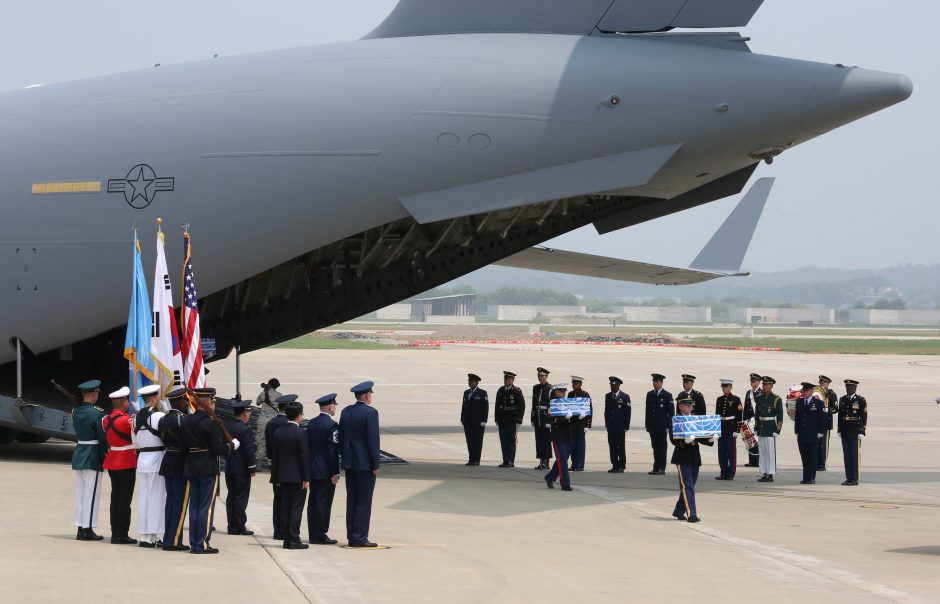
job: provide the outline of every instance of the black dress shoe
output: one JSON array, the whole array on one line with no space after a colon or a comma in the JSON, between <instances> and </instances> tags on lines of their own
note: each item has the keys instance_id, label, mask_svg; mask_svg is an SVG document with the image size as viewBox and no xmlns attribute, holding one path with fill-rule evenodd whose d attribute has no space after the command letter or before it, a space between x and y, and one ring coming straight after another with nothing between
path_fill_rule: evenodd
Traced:
<instances>
[{"instance_id":1,"label":"black dress shoe","mask_svg":"<svg viewBox=\"0 0 940 604\"><path fill-rule=\"evenodd\" d=\"M77 530L76 539L77 540L83 540L84 534L84 529L79 527Z\"/></svg>"},{"instance_id":2,"label":"black dress shoe","mask_svg":"<svg viewBox=\"0 0 940 604\"><path fill-rule=\"evenodd\" d=\"M510 468L514 468L514 463L508 463L506 467Z\"/></svg>"},{"instance_id":3,"label":"black dress shoe","mask_svg":"<svg viewBox=\"0 0 940 604\"><path fill-rule=\"evenodd\" d=\"M619 468L617 471L617 473L625 473L625 468Z\"/></svg>"},{"instance_id":4,"label":"black dress shoe","mask_svg":"<svg viewBox=\"0 0 940 604\"><path fill-rule=\"evenodd\" d=\"M562 486L561 489L563 491L571 491L573 490L571 486L569 485L567 486Z\"/></svg>"},{"instance_id":5,"label":"black dress shoe","mask_svg":"<svg viewBox=\"0 0 940 604\"><path fill-rule=\"evenodd\" d=\"M283 546L284 549L295 550L299 550L308 549L310 545L300 542L295 543L285 543Z\"/></svg>"},{"instance_id":6,"label":"black dress shoe","mask_svg":"<svg viewBox=\"0 0 940 604\"><path fill-rule=\"evenodd\" d=\"M168 545L164 544L161 548L165 551L188 551L190 550L189 546L181 544L175 545Z\"/></svg>"},{"instance_id":7,"label":"black dress shoe","mask_svg":"<svg viewBox=\"0 0 940 604\"><path fill-rule=\"evenodd\" d=\"M688 518L687 522L690 523L697 523L701 521L702 520L698 517L693 515Z\"/></svg>"},{"instance_id":8,"label":"black dress shoe","mask_svg":"<svg viewBox=\"0 0 940 604\"><path fill-rule=\"evenodd\" d=\"M678 520L683 521L687 520L687 518L685 514L681 512L673 512L672 516Z\"/></svg>"},{"instance_id":9,"label":"black dress shoe","mask_svg":"<svg viewBox=\"0 0 940 604\"><path fill-rule=\"evenodd\" d=\"M247 529L243 529L239 534L243 536L250 536L255 535L253 531Z\"/></svg>"},{"instance_id":10,"label":"black dress shoe","mask_svg":"<svg viewBox=\"0 0 940 604\"><path fill-rule=\"evenodd\" d=\"M137 543L137 540L127 537L111 537L111 544L125 544L129 545Z\"/></svg>"},{"instance_id":11,"label":"black dress shoe","mask_svg":"<svg viewBox=\"0 0 940 604\"><path fill-rule=\"evenodd\" d=\"M148 548L152 549L156 547L156 544L152 542L146 541L140 541L138 544L139 547L144 548Z\"/></svg>"},{"instance_id":12,"label":"black dress shoe","mask_svg":"<svg viewBox=\"0 0 940 604\"><path fill-rule=\"evenodd\" d=\"M612 468L607 471L607 473L618 473L619 469L616 468Z\"/></svg>"},{"instance_id":13,"label":"black dress shoe","mask_svg":"<svg viewBox=\"0 0 940 604\"><path fill-rule=\"evenodd\" d=\"M364 542L349 542L347 547L354 548L375 548L379 546L375 543L366 541Z\"/></svg>"},{"instance_id":14,"label":"black dress shoe","mask_svg":"<svg viewBox=\"0 0 940 604\"><path fill-rule=\"evenodd\" d=\"M311 539L310 543L316 544L327 545L333 545L337 544L337 540L330 538L326 535L324 535L315 539Z\"/></svg>"},{"instance_id":15,"label":"black dress shoe","mask_svg":"<svg viewBox=\"0 0 940 604\"><path fill-rule=\"evenodd\" d=\"M817 468L817 471L827 471L827 468L824 466Z\"/></svg>"},{"instance_id":16,"label":"black dress shoe","mask_svg":"<svg viewBox=\"0 0 940 604\"><path fill-rule=\"evenodd\" d=\"M648 473L650 475L664 475L666 471L662 470L654 470Z\"/></svg>"},{"instance_id":17,"label":"black dress shoe","mask_svg":"<svg viewBox=\"0 0 940 604\"><path fill-rule=\"evenodd\" d=\"M85 540L92 541L100 541L104 539L104 537L99 535L94 532L92 528L85 528Z\"/></svg>"},{"instance_id":18,"label":"black dress shoe","mask_svg":"<svg viewBox=\"0 0 940 604\"><path fill-rule=\"evenodd\" d=\"M463 465L470 467L474 465L473 462L469 462L469 461Z\"/></svg>"},{"instance_id":19,"label":"black dress shoe","mask_svg":"<svg viewBox=\"0 0 940 604\"><path fill-rule=\"evenodd\" d=\"M554 482L551 480L547 478L545 478L546 486L550 489L554 489Z\"/></svg>"},{"instance_id":20,"label":"black dress shoe","mask_svg":"<svg viewBox=\"0 0 940 604\"><path fill-rule=\"evenodd\" d=\"M219 549L208 546L202 550L193 550L189 553L196 554L215 554L219 553Z\"/></svg>"},{"instance_id":21,"label":"black dress shoe","mask_svg":"<svg viewBox=\"0 0 940 604\"><path fill-rule=\"evenodd\" d=\"M716 478L715 476L715 480L725 480L725 477L721 476L717 476Z\"/></svg>"},{"instance_id":22,"label":"black dress shoe","mask_svg":"<svg viewBox=\"0 0 940 604\"><path fill-rule=\"evenodd\" d=\"M745 467L759 467L759 464L755 463L749 463L745 464Z\"/></svg>"}]
</instances>

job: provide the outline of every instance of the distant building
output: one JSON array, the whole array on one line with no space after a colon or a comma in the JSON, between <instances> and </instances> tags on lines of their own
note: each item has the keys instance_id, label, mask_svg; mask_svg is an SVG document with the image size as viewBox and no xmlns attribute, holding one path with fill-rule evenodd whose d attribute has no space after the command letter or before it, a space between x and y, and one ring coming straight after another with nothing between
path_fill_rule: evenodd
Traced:
<instances>
[{"instance_id":1,"label":"distant building","mask_svg":"<svg viewBox=\"0 0 940 604\"><path fill-rule=\"evenodd\" d=\"M486 317L491 320L502 321L533 321L540 315L545 319L586 314L586 306L548 306L526 305L488 305Z\"/></svg>"},{"instance_id":2,"label":"distant building","mask_svg":"<svg viewBox=\"0 0 940 604\"><path fill-rule=\"evenodd\" d=\"M712 319L712 309L708 307L649 307L626 306L615 308L622 316L622 320L627 322L686 323L710 323Z\"/></svg>"},{"instance_id":3,"label":"distant building","mask_svg":"<svg viewBox=\"0 0 940 604\"><path fill-rule=\"evenodd\" d=\"M741 323L769 323L792 324L804 323L825 324L835 324L835 310L831 308L732 308L730 312L730 320Z\"/></svg>"},{"instance_id":4,"label":"distant building","mask_svg":"<svg viewBox=\"0 0 940 604\"><path fill-rule=\"evenodd\" d=\"M407 321L411 319L412 308L410 303L402 303L398 304L394 304L378 310L375 317L379 320L384 320Z\"/></svg>"},{"instance_id":5,"label":"distant building","mask_svg":"<svg viewBox=\"0 0 940 604\"><path fill-rule=\"evenodd\" d=\"M410 303L411 309L410 317L412 321L427 322L470 323L475 322L474 309L474 302L476 294L460 294L414 300Z\"/></svg>"},{"instance_id":6,"label":"distant building","mask_svg":"<svg viewBox=\"0 0 940 604\"><path fill-rule=\"evenodd\" d=\"M883 309L853 309L848 312L851 323L867 325L940 325L940 310L905 310Z\"/></svg>"}]
</instances>

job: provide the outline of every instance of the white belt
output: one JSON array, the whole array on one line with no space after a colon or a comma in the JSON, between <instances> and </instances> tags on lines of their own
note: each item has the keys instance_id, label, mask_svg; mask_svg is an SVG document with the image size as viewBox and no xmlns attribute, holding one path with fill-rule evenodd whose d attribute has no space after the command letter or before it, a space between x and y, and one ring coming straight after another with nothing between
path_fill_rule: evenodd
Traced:
<instances>
[{"instance_id":1,"label":"white belt","mask_svg":"<svg viewBox=\"0 0 940 604\"><path fill-rule=\"evenodd\" d=\"M136 445L132 444L130 445L123 446L117 447L110 447L110 451L115 451L113 452L131 450L136 449Z\"/></svg>"},{"instance_id":2,"label":"white belt","mask_svg":"<svg viewBox=\"0 0 940 604\"><path fill-rule=\"evenodd\" d=\"M733 420L737 418L734 416L726 416L728 417L723 417L720 419L725 420Z\"/></svg>"},{"instance_id":3,"label":"white belt","mask_svg":"<svg viewBox=\"0 0 940 604\"><path fill-rule=\"evenodd\" d=\"M91 440L87 441L77 441L77 445L95 445L99 444L97 440Z\"/></svg>"},{"instance_id":4,"label":"white belt","mask_svg":"<svg viewBox=\"0 0 940 604\"><path fill-rule=\"evenodd\" d=\"M759 417L758 419L762 421L767 421L776 420L777 418L773 416L769 417Z\"/></svg>"}]
</instances>

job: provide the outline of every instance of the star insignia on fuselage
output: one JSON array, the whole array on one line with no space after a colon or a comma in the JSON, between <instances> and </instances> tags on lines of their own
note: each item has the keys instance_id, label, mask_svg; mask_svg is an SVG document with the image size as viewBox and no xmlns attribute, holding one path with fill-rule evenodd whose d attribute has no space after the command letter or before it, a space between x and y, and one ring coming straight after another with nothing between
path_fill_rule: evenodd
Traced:
<instances>
[{"instance_id":1,"label":"star insignia on fuselage","mask_svg":"<svg viewBox=\"0 0 940 604\"><path fill-rule=\"evenodd\" d=\"M175 178L160 178L148 164L139 164L131 168L124 179L109 179L108 184L108 193L123 193L125 199L130 206L137 209L143 209L149 206L156 197L157 193L162 191L171 192L175 189Z\"/></svg>"}]
</instances>

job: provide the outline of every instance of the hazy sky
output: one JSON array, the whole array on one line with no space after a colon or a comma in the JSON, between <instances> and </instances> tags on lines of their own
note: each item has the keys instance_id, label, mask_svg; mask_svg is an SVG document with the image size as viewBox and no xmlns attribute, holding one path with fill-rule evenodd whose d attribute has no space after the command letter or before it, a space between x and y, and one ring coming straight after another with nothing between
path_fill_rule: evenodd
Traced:
<instances>
[{"instance_id":1,"label":"hazy sky","mask_svg":"<svg viewBox=\"0 0 940 604\"><path fill-rule=\"evenodd\" d=\"M813 266L869 269L902 263L940 263L937 194L928 179L934 174L940 130L940 79L937 66L940 44L935 28L940 12L940 2L909 0L891 3L872 0L767 0L745 33L754 52L901 72L914 79L915 93L908 101L785 153L773 166L760 166L756 176L777 176L777 184L744 266L762 272ZM116 0L5 0L0 8L0 90L12 89L194 59L356 39L371 30L393 8L396 0L163 0L154 4ZM590 228L551 242L557 247L666 264L687 265L736 203L737 197L601 237Z\"/></svg>"}]
</instances>

